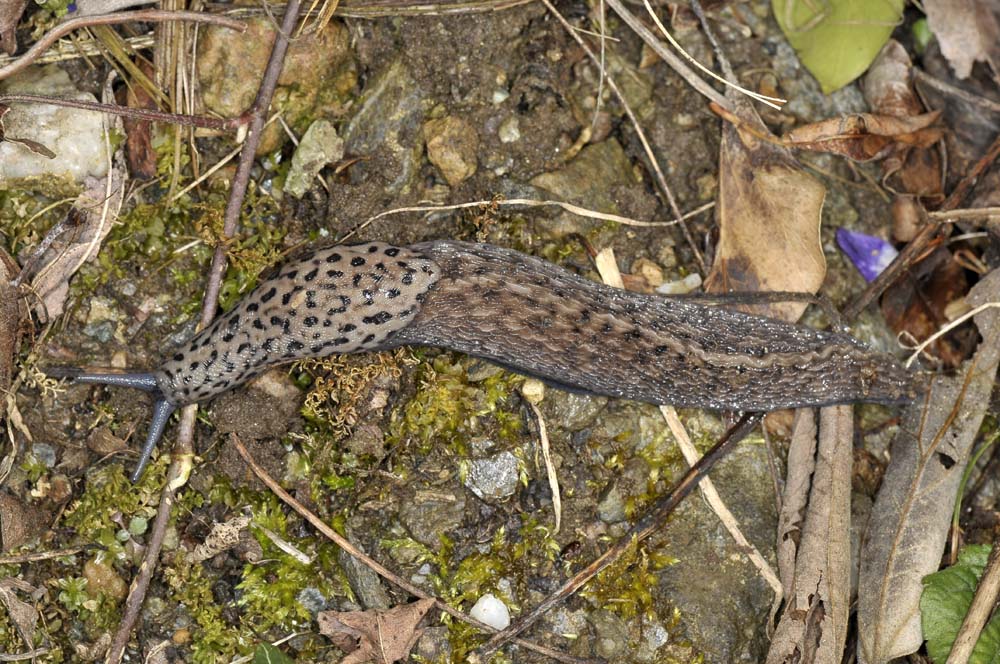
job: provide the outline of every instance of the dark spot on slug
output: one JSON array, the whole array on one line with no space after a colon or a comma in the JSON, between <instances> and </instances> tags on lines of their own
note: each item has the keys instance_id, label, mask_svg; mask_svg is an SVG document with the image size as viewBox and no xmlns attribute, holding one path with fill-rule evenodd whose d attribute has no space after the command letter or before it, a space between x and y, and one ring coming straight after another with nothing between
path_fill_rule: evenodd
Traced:
<instances>
[{"instance_id":1,"label":"dark spot on slug","mask_svg":"<svg viewBox=\"0 0 1000 664\"><path fill-rule=\"evenodd\" d=\"M173 361L178 362L183 361L184 357L184 353L178 353L173 356Z\"/></svg>"},{"instance_id":2,"label":"dark spot on slug","mask_svg":"<svg viewBox=\"0 0 1000 664\"><path fill-rule=\"evenodd\" d=\"M259 304L256 302L252 302L247 306L247 310L249 313L253 313L259 310Z\"/></svg>"},{"instance_id":3,"label":"dark spot on slug","mask_svg":"<svg viewBox=\"0 0 1000 664\"><path fill-rule=\"evenodd\" d=\"M399 249L395 247L390 247L386 249L384 253L388 256L393 257L397 256L399 252Z\"/></svg>"},{"instance_id":4,"label":"dark spot on slug","mask_svg":"<svg viewBox=\"0 0 1000 664\"><path fill-rule=\"evenodd\" d=\"M363 276L361 273L356 273L352 279L352 283L354 287L359 287Z\"/></svg>"},{"instance_id":5,"label":"dark spot on slug","mask_svg":"<svg viewBox=\"0 0 1000 664\"><path fill-rule=\"evenodd\" d=\"M310 309L315 308L318 306L315 300L315 291L306 291L306 306Z\"/></svg>"},{"instance_id":6,"label":"dark spot on slug","mask_svg":"<svg viewBox=\"0 0 1000 664\"><path fill-rule=\"evenodd\" d=\"M290 271L283 276L288 279L293 279L297 276L298 272L298 270L292 270Z\"/></svg>"},{"instance_id":7,"label":"dark spot on slug","mask_svg":"<svg viewBox=\"0 0 1000 664\"><path fill-rule=\"evenodd\" d=\"M231 316L227 324L229 328L233 329L238 327L240 322L239 314Z\"/></svg>"},{"instance_id":8,"label":"dark spot on slug","mask_svg":"<svg viewBox=\"0 0 1000 664\"><path fill-rule=\"evenodd\" d=\"M665 353L669 350L667 346L663 345L660 345L655 347L654 351L657 355L661 355Z\"/></svg>"},{"instance_id":9,"label":"dark spot on slug","mask_svg":"<svg viewBox=\"0 0 1000 664\"><path fill-rule=\"evenodd\" d=\"M364 344L368 344L372 342L375 338L375 334L368 334L364 339L362 343Z\"/></svg>"},{"instance_id":10,"label":"dark spot on slug","mask_svg":"<svg viewBox=\"0 0 1000 664\"><path fill-rule=\"evenodd\" d=\"M285 307L286 306L288 305L294 293L290 292L286 292L282 297L282 303Z\"/></svg>"},{"instance_id":11,"label":"dark spot on slug","mask_svg":"<svg viewBox=\"0 0 1000 664\"><path fill-rule=\"evenodd\" d=\"M193 371L198 369L197 368L201 365L200 364L199 362L192 362L189 366L189 370Z\"/></svg>"},{"instance_id":12,"label":"dark spot on slug","mask_svg":"<svg viewBox=\"0 0 1000 664\"><path fill-rule=\"evenodd\" d=\"M337 270L331 270L326 271L326 275L331 278L339 278L343 277L344 272Z\"/></svg>"},{"instance_id":13,"label":"dark spot on slug","mask_svg":"<svg viewBox=\"0 0 1000 664\"><path fill-rule=\"evenodd\" d=\"M399 296L400 294L400 290L395 288L391 288L393 289L389 289L386 293L386 296L391 299Z\"/></svg>"},{"instance_id":14,"label":"dark spot on slug","mask_svg":"<svg viewBox=\"0 0 1000 664\"><path fill-rule=\"evenodd\" d=\"M276 294L276 288L272 287L270 290L261 297L261 302L265 303L271 300Z\"/></svg>"},{"instance_id":15,"label":"dark spot on slug","mask_svg":"<svg viewBox=\"0 0 1000 664\"><path fill-rule=\"evenodd\" d=\"M342 257L341 254L334 252L329 255L326 259L326 263L335 263L340 261Z\"/></svg>"},{"instance_id":16,"label":"dark spot on slug","mask_svg":"<svg viewBox=\"0 0 1000 664\"><path fill-rule=\"evenodd\" d=\"M381 311L373 316L363 317L362 322L367 325L380 325L385 323L392 319L392 314L385 311Z\"/></svg>"},{"instance_id":17,"label":"dark spot on slug","mask_svg":"<svg viewBox=\"0 0 1000 664\"><path fill-rule=\"evenodd\" d=\"M374 253L378 251L378 247L374 245L372 245L368 247L368 253Z\"/></svg>"},{"instance_id":18,"label":"dark spot on slug","mask_svg":"<svg viewBox=\"0 0 1000 664\"><path fill-rule=\"evenodd\" d=\"M411 285L413 282L413 274L408 272L402 276L401 281L404 285Z\"/></svg>"},{"instance_id":19,"label":"dark spot on slug","mask_svg":"<svg viewBox=\"0 0 1000 664\"><path fill-rule=\"evenodd\" d=\"M222 338L224 342L229 342L233 340L235 335L231 333L226 333Z\"/></svg>"},{"instance_id":20,"label":"dark spot on slug","mask_svg":"<svg viewBox=\"0 0 1000 664\"><path fill-rule=\"evenodd\" d=\"M304 348L304 344L298 341L294 340L289 342L287 347L289 352L292 352L300 350Z\"/></svg>"},{"instance_id":21,"label":"dark spot on slug","mask_svg":"<svg viewBox=\"0 0 1000 664\"><path fill-rule=\"evenodd\" d=\"M366 262L363 257L358 256L351 259L351 266L358 267L364 265Z\"/></svg>"},{"instance_id":22,"label":"dark spot on slug","mask_svg":"<svg viewBox=\"0 0 1000 664\"><path fill-rule=\"evenodd\" d=\"M366 289L362 291L362 295L365 301L365 305L372 305L374 302L374 296L371 290Z\"/></svg>"},{"instance_id":23,"label":"dark spot on slug","mask_svg":"<svg viewBox=\"0 0 1000 664\"><path fill-rule=\"evenodd\" d=\"M343 345L349 343L350 340L346 337L340 337L333 340L333 345Z\"/></svg>"},{"instance_id":24,"label":"dark spot on slug","mask_svg":"<svg viewBox=\"0 0 1000 664\"><path fill-rule=\"evenodd\" d=\"M304 279L306 282L310 282L314 280L318 273L318 268L315 268L309 272L305 276L304 274Z\"/></svg>"},{"instance_id":25,"label":"dark spot on slug","mask_svg":"<svg viewBox=\"0 0 1000 664\"><path fill-rule=\"evenodd\" d=\"M256 318L253 323L253 327L256 329L260 330L264 330L266 328L265 327L260 318Z\"/></svg>"},{"instance_id":26,"label":"dark spot on slug","mask_svg":"<svg viewBox=\"0 0 1000 664\"><path fill-rule=\"evenodd\" d=\"M308 316L303 320L303 324L307 327L311 327L316 325L318 321L318 318L314 316Z\"/></svg>"},{"instance_id":27,"label":"dark spot on slug","mask_svg":"<svg viewBox=\"0 0 1000 664\"><path fill-rule=\"evenodd\" d=\"M282 325L283 321L282 317L276 316L272 316L270 319L270 324L273 326L278 326Z\"/></svg>"},{"instance_id":28,"label":"dark spot on slug","mask_svg":"<svg viewBox=\"0 0 1000 664\"><path fill-rule=\"evenodd\" d=\"M343 333L347 333L355 330L357 327L356 325L349 323L339 327L339 331Z\"/></svg>"},{"instance_id":29,"label":"dark spot on slug","mask_svg":"<svg viewBox=\"0 0 1000 664\"><path fill-rule=\"evenodd\" d=\"M245 342L243 343L242 343L238 346L237 353L242 353L247 350L252 346L249 342Z\"/></svg>"}]
</instances>

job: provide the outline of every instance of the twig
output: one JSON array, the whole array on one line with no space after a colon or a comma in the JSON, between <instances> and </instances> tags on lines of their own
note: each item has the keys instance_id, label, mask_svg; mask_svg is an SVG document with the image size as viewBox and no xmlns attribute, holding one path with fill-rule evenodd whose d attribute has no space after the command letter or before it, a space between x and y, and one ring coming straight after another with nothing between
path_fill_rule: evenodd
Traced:
<instances>
[{"instance_id":1,"label":"twig","mask_svg":"<svg viewBox=\"0 0 1000 664\"><path fill-rule=\"evenodd\" d=\"M45 50L60 38L78 28L100 25L110 25L133 22L189 21L213 24L245 32L246 26L241 22L225 17L201 12L183 11L166 11L152 9L148 10L131 11L105 15L80 17L59 24L43 36L27 51L20 57L0 69L0 81L23 69L40 57Z\"/></svg>"},{"instance_id":2,"label":"twig","mask_svg":"<svg viewBox=\"0 0 1000 664\"><path fill-rule=\"evenodd\" d=\"M1000 540L995 539L987 563L975 592L972 602L957 634L946 664L966 664L969 659L983 629L993 610L994 605L1000 593Z\"/></svg>"},{"instance_id":3,"label":"twig","mask_svg":"<svg viewBox=\"0 0 1000 664\"><path fill-rule=\"evenodd\" d=\"M178 114L83 100L27 94L0 94L0 103L35 103L83 109L141 120L225 131L236 129L245 124L248 120L245 114L237 117L224 119L201 116Z\"/></svg>"},{"instance_id":4,"label":"twig","mask_svg":"<svg viewBox=\"0 0 1000 664\"><path fill-rule=\"evenodd\" d=\"M58 550L6 556L0 556L0 565L16 565L37 562L74 555L81 552L95 549L100 550L104 548L96 545L82 545Z\"/></svg>"},{"instance_id":5,"label":"twig","mask_svg":"<svg viewBox=\"0 0 1000 664\"><path fill-rule=\"evenodd\" d=\"M283 502L288 505L322 534L389 582L414 596L424 599L433 599L436 608L463 622L489 632L496 632L495 628L480 622L426 592L422 589L399 576L368 555L325 523L322 519L292 496L256 462L242 443L237 434L231 432L230 440L237 451L259 480ZM527 641L516 639L515 643L520 646L548 656L559 661L580 664L591 661L573 657Z\"/></svg>"},{"instance_id":6,"label":"twig","mask_svg":"<svg viewBox=\"0 0 1000 664\"><path fill-rule=\"evenodd\" d=\"M193 404L183 408L178 432L157 514L139 573L133 581L120 625L115 634L106 659L106 664L119 664L140 611L161 550L176 492L187 483L192 463L194 427L197 405ZM281 30L277 31L269 59L254 103L250 110L251 119L249 132L245 141L227 205L223 233L223 241L235 235L255 153L260 141L265 116L274 92L289 44L286 35L290 34L299 14L300 0L291 0L287 3ZM200 325L202 329L210 323L216 312L220 287L225 266L225 241L216 248L203 301Z\"/></svg>"},{"instance_id":7,"label":"twig","mask_svg":"<svg viewBox=\"0 0 1000 664\"><path fill-rule=\"evenodd\" d=\"M625 552L660 529L672 512L719 460L725 457L739 441L743 439L758 423L763 417L759 412L745 415L723 435L722 439L685 473L666 495L659 499L653 509L611 547L584 569L568 580L556 591L551 594L533 610L491 638L477 653L483 661L508 641L521 633L544 615L547 611L573 594L592 578L619 559Z\"/></svg>"},{"instance_id":8,"label":"twig","mask_svg":"<svg viewBox=\"0 0 1000 664\"><path fill-rule=\"evenodd\" d=\"M49 652L49 648L40 648L23 653L13 654L6 654L0 653L0 662L11 662L27 660L33 660L36 658Z\"/></svg>"},{"instance_id":9,"label":"twig","mask_svg":"<svg viewBox=\"0 0 1000 664\"><path fill-rule=\"evenodd\" d=\"M659 191L665 199L675 219L679 223L686 241L694 256L702 273L708 271L703 256L688 227L683 222L684 217L660 167L653 151L638 120L627 101L610 74L605 74L609 86L620 102L634 128L655 176ZM541 0L547 8L565 28L593 62L603 70L603 63L566 19L556 9L549 0ZM681 67L687 68L680 62Z\"/></svg>"}]
</instances>

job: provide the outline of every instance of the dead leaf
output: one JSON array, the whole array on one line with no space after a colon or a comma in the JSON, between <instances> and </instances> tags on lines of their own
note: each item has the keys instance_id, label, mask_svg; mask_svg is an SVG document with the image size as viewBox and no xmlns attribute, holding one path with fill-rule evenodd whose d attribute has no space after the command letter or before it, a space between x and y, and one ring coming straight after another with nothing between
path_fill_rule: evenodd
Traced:
<instances>
[{"instance_id":1,"label":"dead leaf","mask_svg":"<svg viewBox=\"0 0 1000 664\"><path fill-rule=\"evenodd\" d=\"M815 454L817 429L814 410L804 408L793 411L795 413L787 460L787 476L781 503L776 551L780 577L786 598L791 597L794 589L795 565L812 478L815 468Z\"/></svg>"},{"instance_id":2,"label":"dead leaf","mask_svg":"<svg viewBox=\"0 0 1000 664\"><path fill-rule=\"evenodd\" d=\"M796 128L788 132L782 139L784 144L794 148L837 154L859 162L864 162L884 158L904 147L929 147L942 138L943 130L934 125L940 114L936 111L913 116L901 117L870 113L849 114L838 118L832 118Z\"/></svg>"},{"instance_id":3,"label":"dead leaf","mask_svg":"<svg viewBox=\"0 0 1000 664\"><path fill-rule=\"evenodd\" d=\"M367 662L378 664L392 664L406 658L423 631L418 625L426 614L434 605L434 600L427 598L408 604L397 606L387 611L322 612L317 616L320 633L330 638L338 648L349 653L340 664L361 664Z\"/></svg>"},{"instance_id":4,"label":"dead leaf","mask_svg":"<svg viewBox=\"0 0 1000 664\"><path fill-rule=\"evenodd\" d=\"M4 491L0 491L0 551L9 551L25 544L37 538L45 528L48 520L40 509Z\"/></svg>"},{"instance_id":5,"label":"dead leaf","mask_svg":"<svg viewBox=\"0 0 1000 664\"><path fill-rule=\"evenodd\" d=\"M970 76L974 63L978 61L987 63L994 72L1000 67L1000 24L993 10L995 3L988 0L924 0L923 6L927 16L929 26L940 44L941 51L960 80Z\"/></svg>"},{"instance_id":6,"label":"dead leaf","mask_svg":"<svg viewBox=\"0 0 1000 664\"><path fill-rule=\"evenodd\" d=\"M14 55L17 49L16 34L16 29L28 0L0 0L0 48L9 55Z\"/></svg>"},{"instance_id":7,"label":"dead leaf","mask_svg":"<svg viewBox=\"0 0 1000 664\"><path fill-rule=\"evenodd\" d=\"M925 110L913 87L911 79L912 64L906 51L899 42L891 39L884 47L864 77L863 90L866 102L874 113L899 117L912 117L921 115ZM882 161L883 179L889 188L897 192L937 200L943 198L941 158L937 149L901 145Z\"/></svg>"},{"instance_id":8,"label":"dead leaf","mask_svg":"<svg viewBox=\"0 0 1000 664\"><path fill-rule=\"evenodd\" d=\"M134 177L145 180L155 177L157 173L157 157L152 144L152 122L125 117L123 121L127 137L126 150L130 174ZM137 81L128 85L125 102L129 108L157 110L156 99ZM154 74L152 65L147 60L141 60L136 64L147 77L153 78Z\"/></svg>"},{"instance_id":9,"label":"dead leaf","mask_svg":"<svg viewBox=\"0 0 1000 664\"><path fill-rule=\"evenodd\" d=\"M928 338L948 321L947 311L950 305L964 296L969 289L964 270L947 248L939 247L913 268L907 277L899 280L888 289L881 300L881 310L888 324L895 333L907 333L910 338L921 340ZM928 352L938 359L943 367L949 369L956 367L971 353L975 343L975 337L966 327L943 337L929 347Z\"/></svg>"},{"instance_id":10,"label":"dead leaf","mask_svg":"<svg viewBox=\"0 0 1000 664\"><path fill-rule=\"evenodd\" d=\"M847 633L850 586L850 504L853 436L852 406L834 406L820 409L820 432L814 471L811 480L808 506L803 520L792 588L787 595L786 607L772 640L767 659L768 664L782 664L794 662L809 662L815 664L840 664Z\"/></svg>"},{"instance_id":11,"label":"dead leaf","mask_svg":"<svg viewBox=\"0 0 1000 664\"><path fill-rule=\"evenodd\" d=\"M10 284L20 271L16 262L0 247L0 395L7 394L13 378L16 355L20 342L21 320L21 310L19 290ZM0 420L4 419L6 399L0 402Z\"/></svg>"},{"instance_id":12,"label":"dead leaf","mask_svg":"<svg viewBox=\"0 0 1000 664\"><path fill-rule=\"evenodd\" d=\"M32 650L34 646L34 636L39 614L33 605L20 600L14 592L18 591L29 595L36 592L35 588L26 582L12 577L0 579L0 603L6 610L24 643L27 650Z\"/></svg>"},{"instance_id":13,"label":"dead leaf","mask_svg":"<svg viewBox=\"0 0 1000 664\"><path fill-rule=\"evenodd\" d=\"M12 143L20 144L31 152L52 159L56 157L55 153L45 146L35 141L29 139L12 137L7 135L4 125L4 117L11 111L10 107L4 104L0 104L0 141L4 141Z\"/></svg>"},{"instance_id":14,"label":"dead leaf","mask_svg":"<svg viewBox=\"0 0 1000 664\"><path fill-rule=\"evenodd\" d=\"M825 188L813 177L801 170L786 150L727 124L724 129L720 155L719 193L717 211L720 234L715 261L705 283L708 292L749 291L779 291L816 292L823 282L826 266L819 235ZM752 312L792 321L797 320L807 305L799 301L750 307Z\"/></svg>"},{"instance_id":15,"label":"dead leaf","mask_svg":"<svg viewBox=\"0 0 1000 664\"><path fill-rule=\"evenodd\" d=\"M880 664L916 651L922 643L919 604L922 577L937 570L943 552L959 483L988 406L1000 362L1000 312L990 308L974 318L983 339L975 355L955 377L937 375L926 397L908 408L892 447L892 458L878 493L862 548L858 595L859 664ZM967 299L972 306L1000 300L1000 271L994 269L971 290Z\"/></svg>"}]
</instances>

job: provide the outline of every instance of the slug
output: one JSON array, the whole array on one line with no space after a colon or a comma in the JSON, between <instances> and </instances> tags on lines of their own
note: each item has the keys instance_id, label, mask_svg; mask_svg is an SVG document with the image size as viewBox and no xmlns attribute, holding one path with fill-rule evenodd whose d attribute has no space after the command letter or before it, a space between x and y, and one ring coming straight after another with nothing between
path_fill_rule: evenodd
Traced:
<instances>
[{"instance_id":1,"label":"slug","mask_svg":"<svg viewBox=\"0 0 1000 664\"><path fill-rule=\"evenodd\" d=\"M140 477L172 411L179 406L206 400L246 382L269 367L294 360L415 345L443 348L482 358L565 389L658 404L742 411L761 411L862 401L893 404L911 401L918 392L914 378L889 355L872 351L851 337L674 298L637 294L592 282L542 260L496 246L436 240L401 248L377 242L320 249L284 266L237 305L183 345L151 373L123 374L76 373L77 382L135 387L151 392L155 399L154 416L132 480Z\"/></svg>"}]
</instances>

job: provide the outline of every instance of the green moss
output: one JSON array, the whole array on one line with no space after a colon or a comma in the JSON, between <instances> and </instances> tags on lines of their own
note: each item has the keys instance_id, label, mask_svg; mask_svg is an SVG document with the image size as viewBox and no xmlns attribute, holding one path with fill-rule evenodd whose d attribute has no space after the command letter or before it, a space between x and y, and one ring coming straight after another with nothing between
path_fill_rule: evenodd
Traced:
<instances>
[{"instance_id":1,"label":"green moss","mask_svg":"<svg viewBox=\"0 0 1000 664\"><path fill-rule=\"evenodd\" d=\"M626 620L642 616L650 620L658 620L654 595L658 585L657 571L676 563L677 559L649 549L644 543L629 548L617 561L600 573L581 591L581 595L600 607L613 611Z\"/></svg>"},{"instance_id":2,"label":"green moss","mask_svg":"<svg viewBox=\"0 0 1000 664\"><path fill-rule=\"evenodd\" d=\"M246 652L250 645L245 634L234 629L223 618L222 607L216 603L211 589L212 579L206 578L202 564L188 564L181 555L173 564L162 568L162 578L169 590L170 599L183 605L196 627L193 631L191 645L191 661L195 664L213 664L219 661L230 661L237 653Z\"/></svg>"},{"instance_id":3,"label":"green moss","mask_svg":"<svg viewBox=\"0 0 1000 664\"><path fill-rule=\"evenodd\" d=\"M468 455L467 442L471 437L492 429L497 436L508 442L516 440L521 428L519 416L509 408L508 397L524 378L502 371L475 384L469 383L463 362L455 362L450 355L441 355L417 368L418 389L413 398L400 410L393 413L387 438L392 443L400 443L408 439L416 439L422 454L428 453L433 447L443 444L460 456Z\"/></svg>"},{"instance_id":4,"label":"green moss","mask_svg":"<svg viewBox=\"0 0 1000 664\"><path fill-rule=\"evenodd\" d=\"M149 519L155 517L168 463L168 455L161 455L148 468L138 483L133 484L126 476L122 464L99 467L88 473L86 487L82 496L67 509L64 516L64 524L76 530L81 540L90 543L97 543L107 548L108 555L115 559L125 557L121 539L128 540L127 533L123 539L118 536L124 530L119 523L127 523L134 517Z\"/></svg>"}]
</instances>

